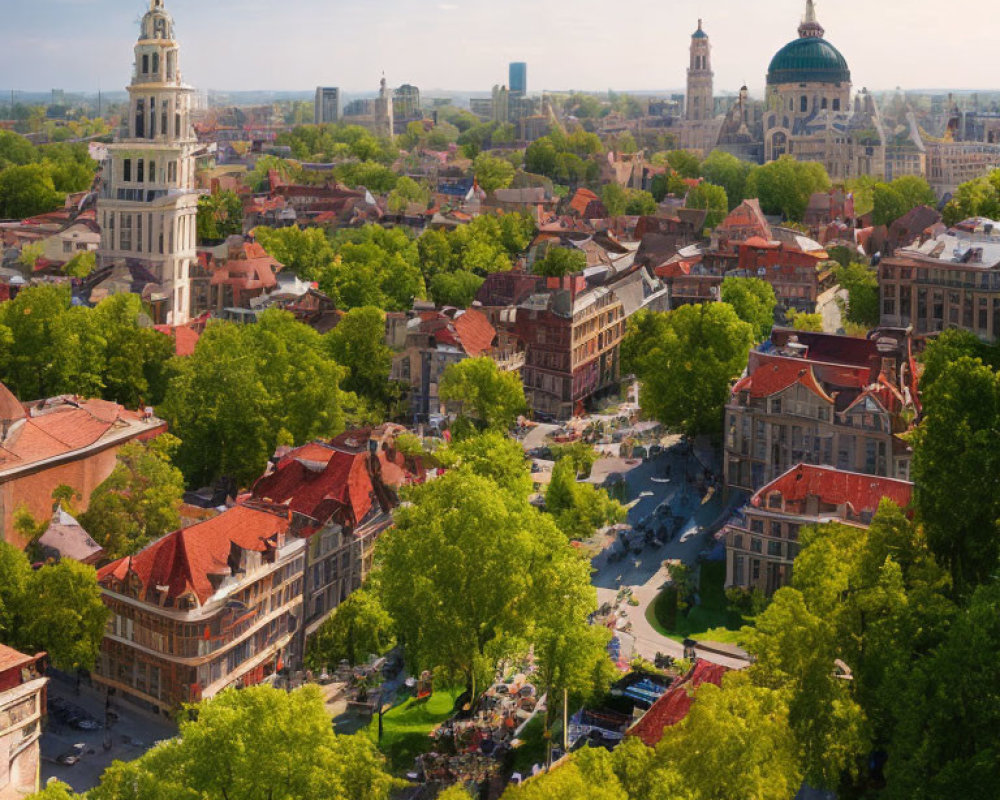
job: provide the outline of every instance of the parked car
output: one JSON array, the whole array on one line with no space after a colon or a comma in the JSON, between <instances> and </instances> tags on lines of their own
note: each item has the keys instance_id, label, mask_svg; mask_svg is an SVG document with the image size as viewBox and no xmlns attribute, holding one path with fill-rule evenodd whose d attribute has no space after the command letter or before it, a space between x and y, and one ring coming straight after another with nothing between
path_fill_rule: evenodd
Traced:
<instances>
[{"instance_id":1,"label":"parked car","mask_svg":"<svg viewBox=\"0 0 1000 800\"><path fill-rule=\"evenodd\" d=\"M75 743L67 750L55 757L57 763L67 766L72 766L76 764L86 752L87 748L85 744L81 743Z\"/></svg>"}]
</instances>

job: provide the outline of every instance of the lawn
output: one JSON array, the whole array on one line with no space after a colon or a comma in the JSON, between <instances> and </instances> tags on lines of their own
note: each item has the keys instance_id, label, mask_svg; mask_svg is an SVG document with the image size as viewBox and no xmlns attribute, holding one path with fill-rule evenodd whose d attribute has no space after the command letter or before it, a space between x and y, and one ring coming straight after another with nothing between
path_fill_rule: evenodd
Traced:
<instances>
[{"instance_id":1,"label":"lawn","mask_svg":"<svg viewBox=\"0 0 1000 800\"><path fill-rule=\"evenodd\" d=\"M689 610L687 615L678 613L674 625L669 630L657 614L658 603L654 601L647 607L646 618L660 634L679 641L689 638L699 641L711 641L737 645L741 626L753 624L753 618L742 616L739 611L730 607L724 593L725 571L725 562L703 562L700 568L699 595L700 603Z\"/></svg>"},{"instance_id":2,"label":"lawn","mask_svg":"<svg viewBox=\"0 0 1000 800\"><path fill-rule=\"evenodd\" d=\"M393 772L400 774L412 770L415 756L430 750L431 741L427 736L434 728L450 717L456 700L463 690L459 688L436 690L428 700L420 701L412 698L386 712L383 718L383 739L378 743L378 719L376 714L367 730L369 736L386 756Z\"/></svg>"}]
</instances>

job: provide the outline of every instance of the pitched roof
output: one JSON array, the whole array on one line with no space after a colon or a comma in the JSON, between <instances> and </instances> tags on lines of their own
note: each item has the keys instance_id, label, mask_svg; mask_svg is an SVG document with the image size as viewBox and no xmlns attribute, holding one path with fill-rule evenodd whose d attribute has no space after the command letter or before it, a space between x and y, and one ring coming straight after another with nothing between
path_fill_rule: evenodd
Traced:
<instances>
[{"instance_id":1,"label":"pitched roof","mask_svg":"<svg viewBox=\"0 0 1000 800\"><path fill-rule=\"evenodd\" d=\"M469 309L455 318L454 327L462 346L470 357L478 357L489 350L496 336L496 330L490 323L485 315L475 309Z\"/></svg>"},{"instance_id":2,"label":"pitched roof","mask_svg":"<svg viewBox=\"0 0 1000 800\"><path fill-rule=\"evenodd\" d=\"M29 656L14 649L0 643L0 673L23 666L35 660L37 656Z\"/></svg>"},{"instance_id":3,"label":"pitched roof","mask_svg":"<svg viewBox=\"0 0 1000 800\"><path fill-rule=\"evenodd\" d=\"M737 383L733 392L749 391L751 397L756 399L768 397L799 383L822 399L832 402L817 380L811 364L800 359L761 356L759 364L756 369Z\"/></svg>"},{"instance_id":4,"label":"pitched roof","mask_svg":"<svg viewBox=\"0 0 1000 800\"><path fill-rule=\"evenodd\" d=\"M728 671L726 667L698 659L688 676L677 683L657 700L636 724L628 730L627 735L638 736L648 747L654 747L662 738L665 728L677 724L686 717L695 698L694 690L704 683L709 683L720 686L724 674Z\"/></svg>"},{"instance_id":5,"label":"pitched roof","mask_svg":"<svg viewBox=\"0 0 1000 800\"><path fill-rule=\"evenodd\" d=\"M167 586L167 597L176 598L192 591L202 604L216 592L208 576L230 573L228 562L234 544L245 550L264 552L274 546L278 536L287 533L289 518L274 512L245 505L237 505L210 519L165 535L135 555L114 561L98 571L98 582L103 584L111 578L124 581L131 572L139 578L146 592L155 592L158 586Z\"/></svg>"},{"instance_id":6,"label":"pitched roof","mask_svg":"<svg viewBox=\"0 0 1000 800\"><path fill-rule=\"evenodd\" d=\"M65 557L84 563L92 563L99 559L105 550L93 540L87 532L74 517L60 507L55 511L48 527L39 540L39 544L58 553L60 557Z\"/></svg>"},{"instance_id":7,"label":"pitched roof","mask_svg":"<svg viewBox=\"0 0 1000 800\"><path fill-rule=\"evenodd\" d=\"M802 501L811 496L819 497L821 502L835 506L848 505L856 513L869 512L874 513L883 498L888 498L902 508L908 506L912 498L913 484L905 481L839 470L830 467L799 464L760 489L751 499L751 504L756 507L766 507L766 497L778 491L786 502Z\"/></svg>"}]
</instances>

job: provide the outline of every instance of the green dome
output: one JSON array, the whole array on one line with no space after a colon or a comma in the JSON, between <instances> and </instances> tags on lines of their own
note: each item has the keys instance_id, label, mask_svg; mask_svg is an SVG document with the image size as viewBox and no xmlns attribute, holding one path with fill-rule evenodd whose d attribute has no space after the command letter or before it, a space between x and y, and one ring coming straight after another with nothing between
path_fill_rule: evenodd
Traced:
<instances>
[{"instance_id":1,"label":"green dome","mask_svg":"<svg viewBox=\"0 0 1000 800\"><path fill-rule=\"evenodd\" d=\"M815 37L805 37L794 40L782 48L771 61L767 76L767 85L816 82L823 83L849 83L851 78L847 62L838 50L824 39Z\"/></svg>"}]
</instances>

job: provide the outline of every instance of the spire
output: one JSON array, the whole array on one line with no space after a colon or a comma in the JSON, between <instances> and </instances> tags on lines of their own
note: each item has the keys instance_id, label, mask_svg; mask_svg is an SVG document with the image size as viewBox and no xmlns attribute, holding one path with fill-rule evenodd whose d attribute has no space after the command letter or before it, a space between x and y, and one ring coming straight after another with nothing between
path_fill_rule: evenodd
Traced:
<instances>
[{"instance_id":1,"label":"spire","mask_svg":"<svg viewBox=\"0 0 1000 800\"><path fill-rule=\"evenodd\" d=\"M800 38L822 38L826 32L818 21L815 9L814 0L807 0L805 15L799 28L799 34Z\"/></svg>"}]
</instances>

